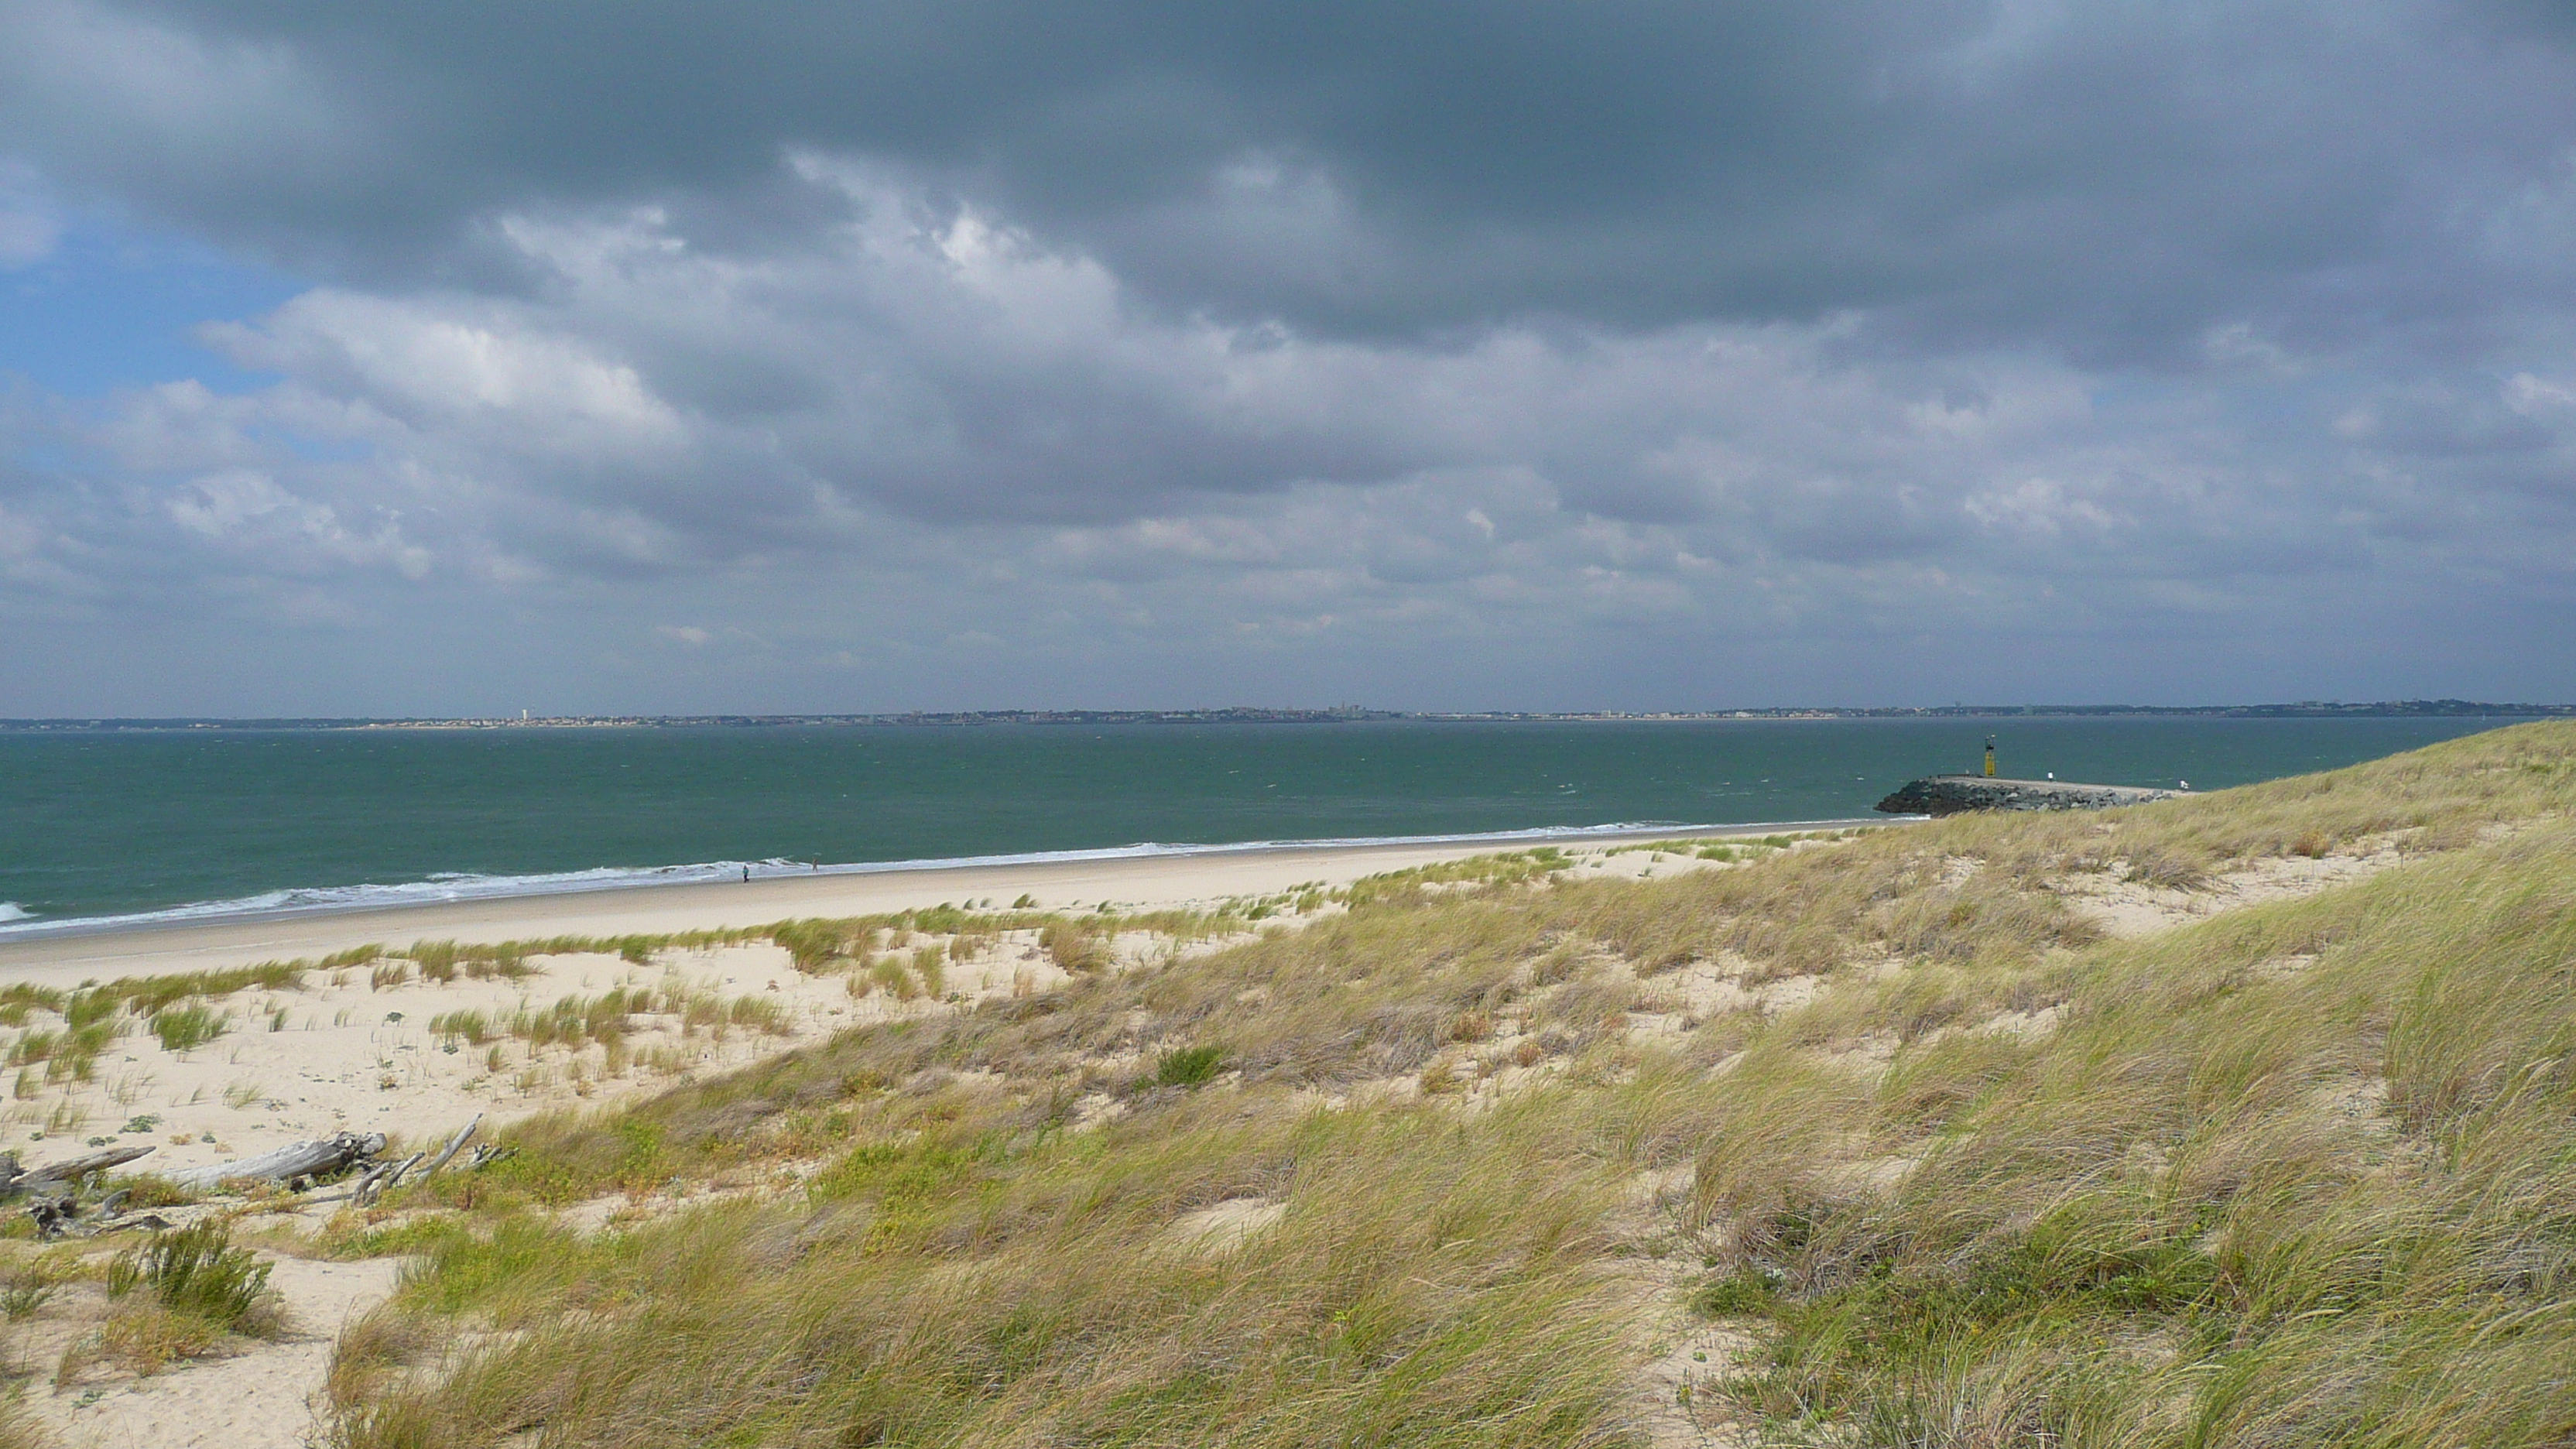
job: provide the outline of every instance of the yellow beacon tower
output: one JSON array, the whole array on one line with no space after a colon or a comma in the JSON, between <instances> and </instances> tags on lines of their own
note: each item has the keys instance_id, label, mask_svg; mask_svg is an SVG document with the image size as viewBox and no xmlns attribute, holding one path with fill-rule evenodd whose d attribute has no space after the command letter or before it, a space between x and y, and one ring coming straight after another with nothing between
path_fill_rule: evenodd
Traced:
<instances>
[{"instance_id":1,"label":"yellow beacon tower","mask_svg":"<svg viewBox=\"0 0 2576 1449\"><path fill-rule=\"evenodd\" d=\"M1990 734L1985 746L1983 766L1983 773L1986 778L1996 777L1996 760L1995 737Z\"/></svg>"}]
</instances>

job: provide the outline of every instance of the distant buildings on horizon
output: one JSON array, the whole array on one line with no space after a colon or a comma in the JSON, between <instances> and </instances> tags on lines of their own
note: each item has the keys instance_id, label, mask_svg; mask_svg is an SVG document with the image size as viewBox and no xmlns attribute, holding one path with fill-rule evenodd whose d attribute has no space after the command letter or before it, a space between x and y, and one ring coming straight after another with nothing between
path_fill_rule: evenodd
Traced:
<instances>
[{"instance_id":1,"label":"distant buildings on horizon","mask_svg":"<svg viewBox=\"0 0 2576 1449\"><path fill-rule=\"evenodd\" d=\"M1832 707L1774 707L1703 711L1389 711L1346 706L1318 709L1245 707L1193 710L1061 710L921 711L839 714L532 716L480 718L73 718L0 720L0 730L44 732L209 729L458 729L846 726L960 726L1018 724L1286 723L1321 724L1365 721L1490 722L1699 722L1737 720L2162 716L2243 718L2430 717L2515 718L2576 717L2576 706L2441 699L2352 703L2320 701L2274 704L2185 706L2095 705L1968 705L1848 708Z\"/></svg>"}]
</instances>

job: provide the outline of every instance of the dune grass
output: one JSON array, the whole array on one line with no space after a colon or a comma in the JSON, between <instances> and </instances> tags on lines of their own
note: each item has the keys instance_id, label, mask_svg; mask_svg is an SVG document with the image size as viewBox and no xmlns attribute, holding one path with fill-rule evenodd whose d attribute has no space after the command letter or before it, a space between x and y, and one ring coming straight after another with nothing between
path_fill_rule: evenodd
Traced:
<instances>
[{"instance_id":1,"label":"dune grass","mask_svg":"<svg viewBox=\"0 0 2576 1449\"><path fill-rule=\"evenodd\" d=\"M170 1006L153 1013L149 1019L150 1028L165 1050L177 1054L201 1046L221 1035L226 1028L227 1015L219 1009L201 1004L190 1004L183 1006Z\"/></svg>"},{"instance_id":2,"label":"dune grass","mask_svg":"<svg viewBox=\"0 0 2576 1449\"><path fill-rule=\"evenodd\" d=\"M1977 817L1767 849L1736 864L1641 882L1570 882L1542 858L1385 878L1299 931L1078 977L1062 989L859 1030L646 1101L514 1128L514 1158L410 1190L400 1250L425 1254L393 1304L343 1337L332 1380L338 1432L349 1446L486 1445L541 1424L548 1444L1610 1445L1707 1432L1745 1443L1888 1446L2549 1444L2576 1430L2576 726L2504 729L2342 772L2094 815ZM2069 893L2087 879L2181 890L2264 860L2395 854L2369 879L2133 940L2107 940ZM1639 1366L1695 1316L1738 1334L1685 1393L1641 1398ZM554 1227L544 1209L615 1191L654 1211L628 1230L584 1237ZM1265 1208L1239 1238L1189 1229L1219 1203ZM668 1198L673 1183L751 1190L697 1209Z\"/></svg>"}]
</instances>

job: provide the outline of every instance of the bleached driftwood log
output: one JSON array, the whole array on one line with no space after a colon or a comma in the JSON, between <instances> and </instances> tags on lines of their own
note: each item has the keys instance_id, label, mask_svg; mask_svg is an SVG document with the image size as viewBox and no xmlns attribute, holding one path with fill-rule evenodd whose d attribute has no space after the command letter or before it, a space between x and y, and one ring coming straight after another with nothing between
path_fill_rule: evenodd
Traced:
<instances>
[{"instance_id":1,"label":"bleached driftwood log","mask_svg":"<svg viewBox=\"0 0 2576 1449\"><path fill-rule=\"evenodd\" d=\"M211 1189L226 1181L283 1181L335 1171L369 1159L382 1150L386 1140L381 1133L360 1134L343 1132L328 1138L293 1143L256 1156L231 1162L179 1170L166 1175L176 1186L197 1191Z\"/></svg>"},{"instance_id":2,"label":"bleached driftwood log","mask_svg":"<svg viewBox=\"0 0 2576 1449\"><path fill-rule=\"evenodd\" d=\"M27 1193L46 1193L67 1190L89 1174L120 1166L152 1153L155 1147L144 1145L120 1147L16 1172L14 1156L4 1164L12 1171L0 1188L0 1196L12 1196Z\"/></svg>"},{"instance_id":3,"label":"bleached driftwood log","mask_svg":"<svg viewBox=\"0 0 2576 1449\"><path fill-rule=\"evenodd\" d=\"M459 1132L454 1135L444 1148L422 1173L424 1178L434 1174L447 1164L471 1137L479 1124L482 1115L479 1111Z\"/></svg>"},{"instance_id":4,"label":"bleached driftwood log","mask_svg":"<svg viewBox=\"0 0 2576 1449\"><path fill-rule=\"evenodd\" d=\"M378 1195L399 1185L412 1168L418 1165L428 1153L420 1151L393 1168L383 1180Z\"/></svg>"}]
</instances>

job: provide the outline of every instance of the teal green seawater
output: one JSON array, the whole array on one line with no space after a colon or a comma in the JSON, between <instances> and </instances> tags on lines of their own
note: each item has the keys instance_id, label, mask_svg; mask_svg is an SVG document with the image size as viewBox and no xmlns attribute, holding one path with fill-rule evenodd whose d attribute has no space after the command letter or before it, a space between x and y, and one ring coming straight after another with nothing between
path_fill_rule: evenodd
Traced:
<instances>
[{"instance_id":1,"label":"teal green seawater","mask_svg":"<svg viewBox=\"0 0 2576 1449\"><path fill-rule=\"evenodd\" d=\"M1908 777L1974 768L1985 735L1999 735L2005 774L2214 788L2353 763L2489 727L2497 721L2425 719L2012 718L1985 719L1567 723L1378 722L1319 725L1204 725L261 731L0 734L0 915L21 930L144 912L280 909L573 888L820 862L828 866L1160 845L1412 837L1619 825L1782 822L1859 816Z\"/></svg>"}]
</instances>

